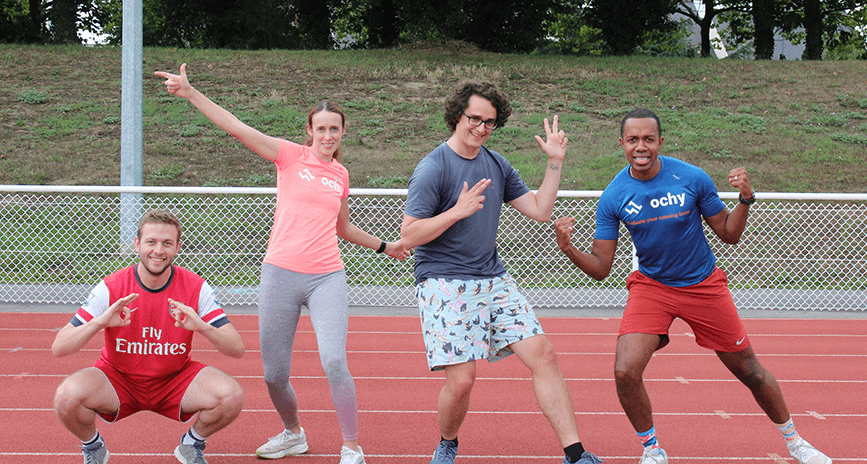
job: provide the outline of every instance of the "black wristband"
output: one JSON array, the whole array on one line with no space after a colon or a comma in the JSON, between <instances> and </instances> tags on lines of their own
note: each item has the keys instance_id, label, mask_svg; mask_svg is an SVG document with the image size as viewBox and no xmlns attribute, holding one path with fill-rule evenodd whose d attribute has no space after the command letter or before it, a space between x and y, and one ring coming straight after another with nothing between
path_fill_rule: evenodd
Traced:
<instances>
[{"instance_id":1,"label":"black wristband","mask_svg":"<svg viewBox=\"0 0 867 464\"><path fill-rule=\"evenodd\" d=\"M750 199L746 199L739 193L738 201L742 204L749 206L750 205L754 204L756 201L755 193L753 191Z\"/></svg>"},{"instance_id":2,"label":"black wristband","mask_svg":"<svg viewBox=\"0 0 867 464\"><path fill-rule=\"evenodd\" d=\"M382 253L385 251L387 243L383 240L383 242L382 240L380 246L376 251L376 253Z\"/></svg>"}]
</instances>

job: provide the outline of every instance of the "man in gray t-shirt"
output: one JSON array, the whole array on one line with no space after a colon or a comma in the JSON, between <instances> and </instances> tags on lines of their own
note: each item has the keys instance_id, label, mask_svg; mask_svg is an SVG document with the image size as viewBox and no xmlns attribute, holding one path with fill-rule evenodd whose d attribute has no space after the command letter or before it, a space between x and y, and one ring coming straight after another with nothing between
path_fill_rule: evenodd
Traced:
<instances>
[{"instance_id":1,"label":"man in gray t-shirt","mask_svg":"<svg viewBox=\"0 0 867 464\"><path fill-rule=\"evenodd\" d=\"M451 137L421 160L411 178L400 238L406 248L415 250L416 292L430 369L446 371L446 382L439 395L438 411L441 439L430 464L453 464L457 449L457 434L467 412L478 360L494 361L514 353L530 369L538 403L559 439L566 455L563 463L590 464L600 462L596 456L584 450L579 438L572 401L557 362L555 353L530 306L506 271L497 254L496 236L502 205L507 203L529 218L543 222L550 220L558 188L568 140L558 128L558 118L543 121L547 139L535 138L548 157L546 172L538 192L531 191L505 157L482 146L493 130L504 125L512 112L507 97L494 84L469 81L461 83L445 103L445 121L452 133Z\"/></svg>"}]
</instances>

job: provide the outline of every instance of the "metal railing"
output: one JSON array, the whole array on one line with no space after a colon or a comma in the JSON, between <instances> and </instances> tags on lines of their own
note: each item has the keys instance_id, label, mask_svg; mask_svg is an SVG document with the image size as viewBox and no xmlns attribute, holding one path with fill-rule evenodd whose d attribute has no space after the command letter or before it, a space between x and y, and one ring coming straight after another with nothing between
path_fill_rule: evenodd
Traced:
<instances>
[{"instance_id":1,"label":"metal railing","mask_svg":"<svg viewBox=\"0 0 867 464\"><path fill-rule=\"evenodd\" d=\"M121 211L131 207L120 203L134 200L133 212L166 207L178 215L184 226L182 249L176 263L204 276L217 290L222 305L255 305L261 263L273 219L275 188L82 187L0 185L0 302L78 304L102 277L137 260L130 241L121 231ZM863 311L867 306L867 194L784 194L760 193L739 245L725 245L707 230L719 266L726 270L736 304L743 309L792 309ZM552 225L529 220L510 207L504 208L500 228L498 252L533 306L553 308L622 308L626 301L625 279L632 270L632 245L628 234L623 228L611 276L599 283L576 269L556 246ZM415 306L411 260L401 262L342 241L352 305L387 306ZM350 210L353 224L388 241L398 239L406 189L351 189ZM573 240L579 248L589 249L595 226L595 209L601 191L561 191L553 215L577 217ZM729 207L734 208L736 193L719 193Z\"/></svg>"}]
</instances>

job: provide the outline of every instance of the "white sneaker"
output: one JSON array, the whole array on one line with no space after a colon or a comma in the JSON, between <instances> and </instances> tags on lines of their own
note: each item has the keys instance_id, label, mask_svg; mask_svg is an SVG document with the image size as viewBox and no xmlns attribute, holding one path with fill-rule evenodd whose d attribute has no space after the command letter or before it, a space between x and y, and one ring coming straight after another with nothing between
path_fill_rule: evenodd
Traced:
<instances>
[{"instance_id":1,"label":"white sneaker","mask_svg":"<svg viewBox=\"0 0 867 464\"><path fill-rule=\"evenodd\" d=\"M285 430L276 436L270 438L268 442L259 447L256 451L256 455L261 458L272 459L280 458L291 455L299 455L307 452L308 446L303 426L299 434L292 434L289 430Z\"/></svg>"},{"instance_id":2,"label":"white sneaker","mask_svg":"<svg viewBox=\"0 0 867 464\"><path fill-rule=\"evenodd\" d=\"M638 464L668 464L668 457L665 451L661 448L646 448Z\"/></svg>"},{"instance_id":3,"label":"white sneaker","mask_svg":"<svg viewBox=\"0 0 867 464\"><path fill-rule=\"evenodd\" d=\"M793 445L786 444L792 457L800 464L831 464L832 460L827 456L815 448L803 438L799 438Z\"/></svg>"},{"instance_id":4,"label":"white sneaker","mask_svg":"<svg viewBox=\"0 0 867 464\"><path fill-rule=\"evenodd\" d=\"M359 451L351 450L353 449L343 446L341 450L341 457L340 464L365 464L365 461L362 448L359 445Z\"/></svg>"}]
</instances>

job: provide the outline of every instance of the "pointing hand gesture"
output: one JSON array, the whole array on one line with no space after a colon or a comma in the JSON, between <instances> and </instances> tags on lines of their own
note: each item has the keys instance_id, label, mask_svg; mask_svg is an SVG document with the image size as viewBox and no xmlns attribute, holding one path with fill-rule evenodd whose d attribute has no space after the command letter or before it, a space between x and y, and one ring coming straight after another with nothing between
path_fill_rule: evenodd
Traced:
<instances>
[{"instance_id":1,"label":"pointing hand gesture","mask_svg":"<svg viewBox=\"0 0 867 464\"><path fill-rule=\"evenodd\" d=\"M164 83L168 92L183 98L189 98L191 95L192 88L189 83L186 73L186 62L180 66L180 74L178 75L160 71L153 72L155 76L162 77L166 79Z\"/></svg>"},{"instance_id":2,"label":"pointing hand gesture","mask_svg":"<svg viewBox=\"0 0 867 464\"><path fill-rule=\"evenodd\" d=\"M491 182L491 179L482 179L470 189L465 181L461 193L453 209L458 215L460 220L470 216L484 207L483 201L486 199L482 193Z\"/></svg>"}]
</instances>

